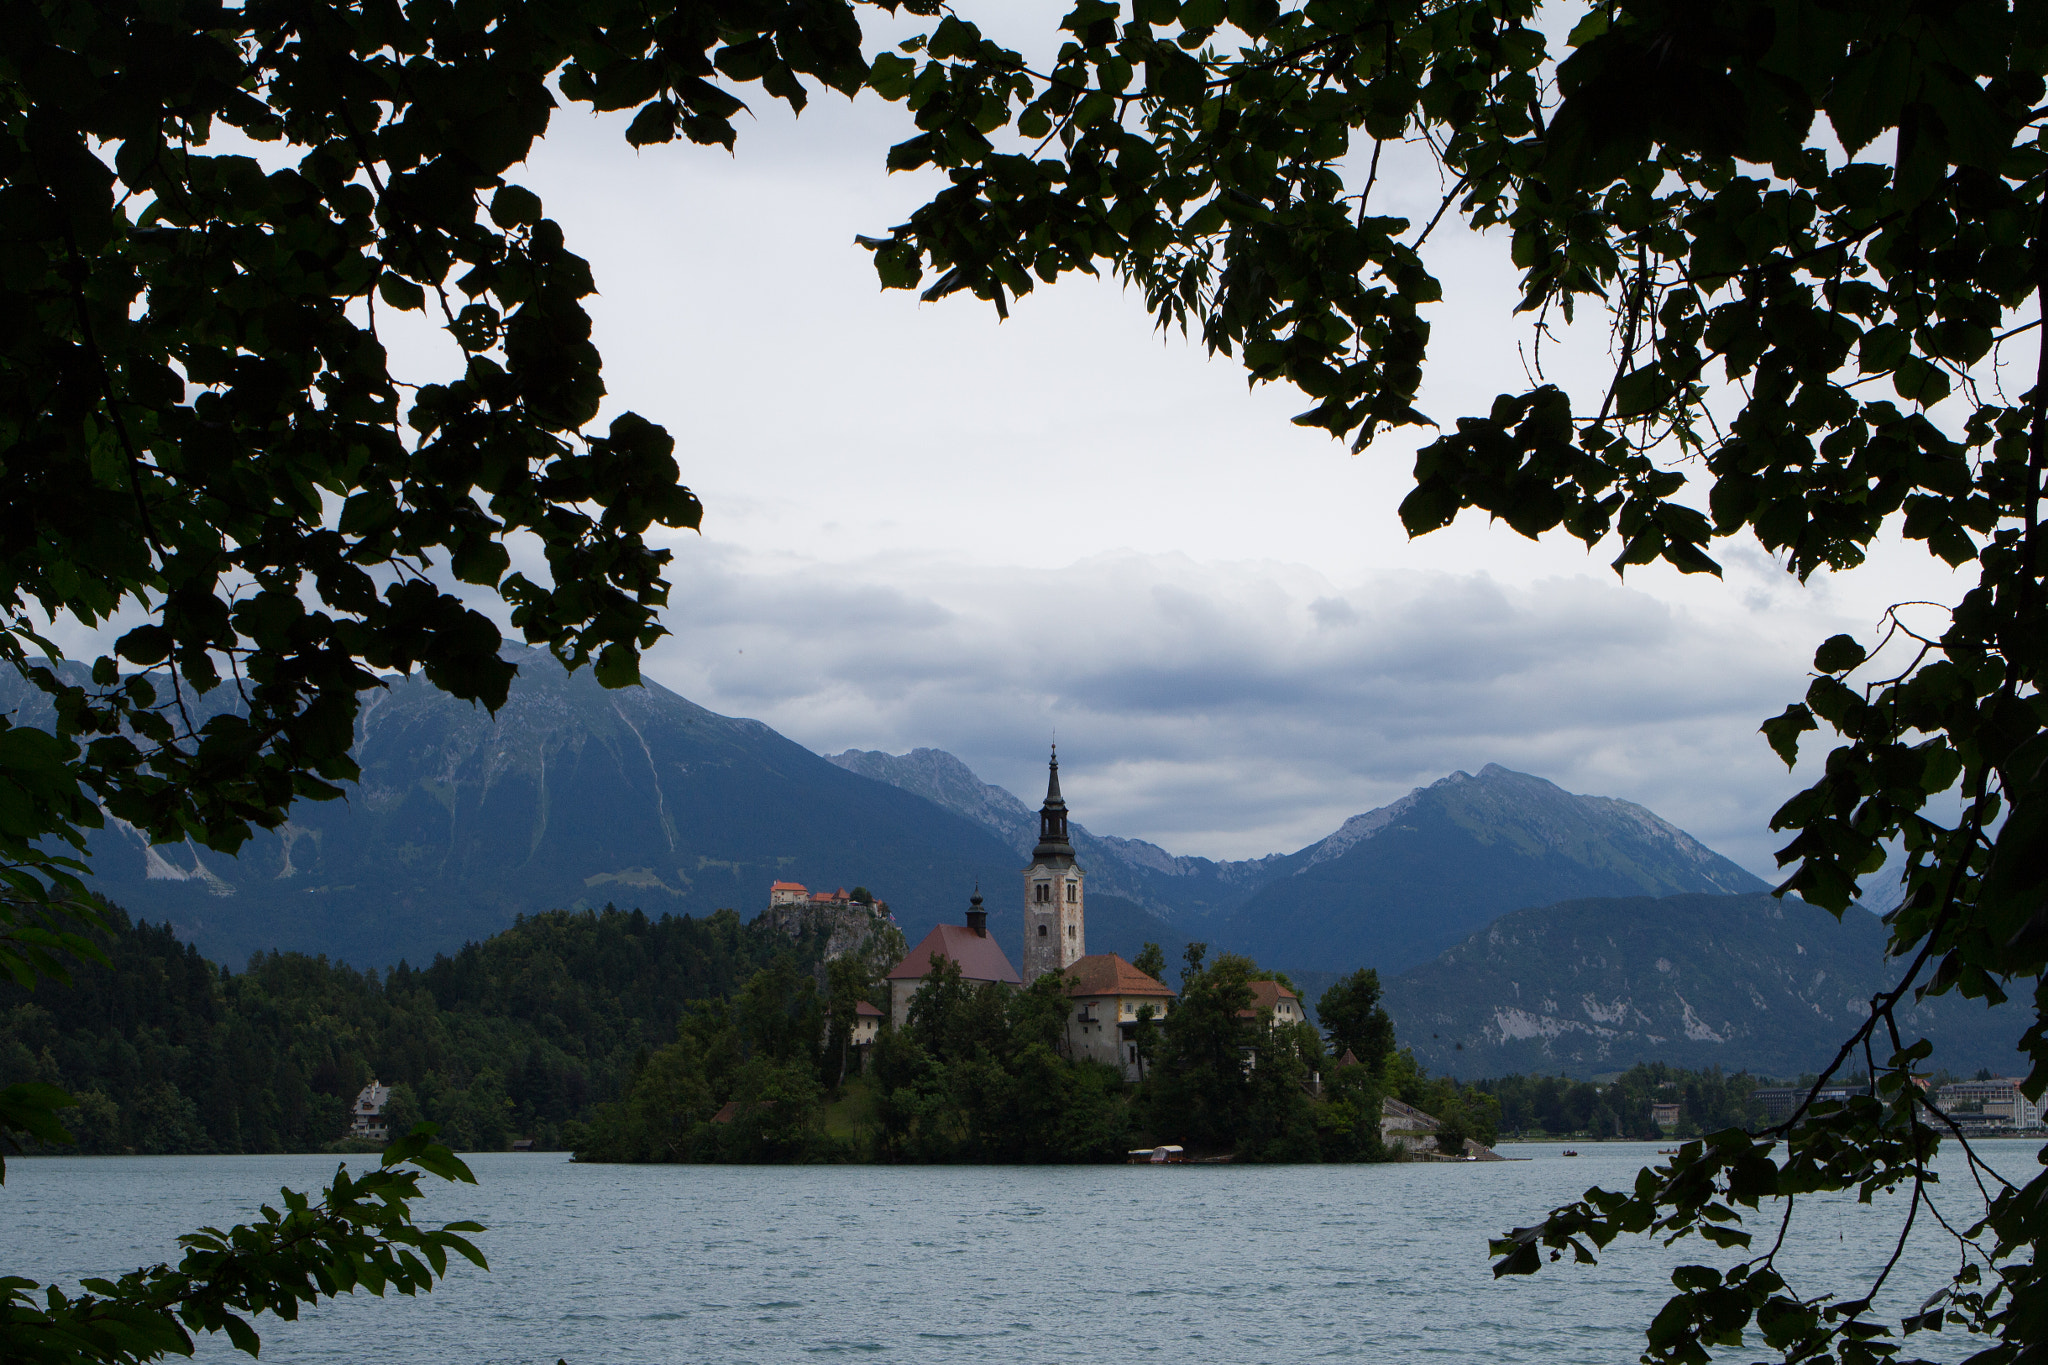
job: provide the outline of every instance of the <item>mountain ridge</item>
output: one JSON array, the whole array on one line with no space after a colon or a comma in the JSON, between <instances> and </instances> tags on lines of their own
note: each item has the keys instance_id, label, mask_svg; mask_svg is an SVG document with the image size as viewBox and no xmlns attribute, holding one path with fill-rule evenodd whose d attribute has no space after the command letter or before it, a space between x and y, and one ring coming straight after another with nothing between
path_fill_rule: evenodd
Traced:
<instances>
[{"instance_id":1,"label":"mountain ridge","mask_svg":"<svg viewBox=\"0 0 2048 1365\"><path fill-rule=\"evenodd\" d=\"M1838 917L1794 897L1686 894L1660 898L1588 898L1509 912L1433 959L1388 980L1385 999L1402 1041L1430 1071L1467 1079L1515 1073L1567 1074L1585 1078L1649 1061L1790 1076L1822 1067L1865 1017L1871 996L1893 985L1898 965L1885 958L1887 930L1876 916L1853 911ZM1982 1065L2009 1071L2019 1060L2014 1046L2029 1020L2012 1005L1997 1010L1953 995L1901 1002L1898 1018L1909 1042L1923 1032L1938 1044L1929 1064L1967 1073Z\"/></svg>"}]
</instances>

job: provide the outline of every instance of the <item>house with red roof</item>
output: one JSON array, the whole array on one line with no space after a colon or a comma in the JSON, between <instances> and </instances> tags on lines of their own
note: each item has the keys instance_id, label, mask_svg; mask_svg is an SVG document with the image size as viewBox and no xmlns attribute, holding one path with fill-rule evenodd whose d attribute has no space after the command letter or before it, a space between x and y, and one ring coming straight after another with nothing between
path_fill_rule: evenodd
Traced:
<instances>
[{"instance_id":1,"label":"house with red roof","mask_svg":"<svg viewBox=\"0 0 2048 1365\"><path fill-rule=\"evenodd\" d=\"M1257 1019L1262 1013L1270 1015L1269 1026L1274 1028L1306 1022L1307 1016L1300 998L1296 993L1277 981L1263 980L1248 983L1254 997L1250 1006L1237 1012L1238 1018Z\"/></svg>"},{"instance_id":2,"label":"house with red roof","mask_svg":"<svg viewBox=\"0 0 2048 1365\"><path fill-rule=\"evenodd\" d=\"M1070 983L1067 994L1074 1005L1066 1026L1070 1053L1076 1060L1087 1059L1117 1067L1127 1081L1142 1080L1142 1068L1136 1040L1141 1006L1152 1006L1151 1018L1164 1020L1175 998L1170 988L1112 952L1081 957L1063 970Z\"/></svg>"},{"instance_id":3,"label":"house with red roof","mask_svg":"<svg viewBox=\"0 0 2048 1365\"><path fill-rule=\"evenodd\" d=\"M910 1003L941 956L958 964L963 980L972 983L997 983L1014 989L1021 984L1020 975L987 931L987 915L979 891L972 896L965 926L938 925L887 974L891 1003L890 1018L897 1029L907 1026Z\"/></svg>"}]
</instances>

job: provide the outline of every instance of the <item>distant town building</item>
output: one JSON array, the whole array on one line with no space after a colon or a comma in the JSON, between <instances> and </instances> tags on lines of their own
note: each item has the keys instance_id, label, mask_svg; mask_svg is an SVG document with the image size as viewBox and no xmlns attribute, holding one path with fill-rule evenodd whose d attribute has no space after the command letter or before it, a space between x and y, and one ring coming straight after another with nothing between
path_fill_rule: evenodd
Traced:
<instances>
[{"instance_id":1,"label":"distant town building","mask_svg":"<svg viewBox=\"0 0 2048 1365\"><path fill-rule=\"evenodd\" d=\"M1780 1123L1787 1120L1812 1091L1812 1086L1787 1086L1783 1087L1761 1087L1752 1092L1751 1098L1761 1105L1769 1122ZM1815 1103L1844 1101L1867 1092L1867 1086L1853 1084L1837 1083L1822 1087L1814 1099Z\"/></svg>"},{"instance_id":2,"label":"distant town building","mask_svg":"<svg viewBox=\"0 0 2048 1365\"><path fill-rule=\"evenodd\" d=\"M1960 1125L2031 1130L2043 1127L2040 1106L2021 1092L2021 1078L1993 1078L1988 1080L1960 1082L1942 1086L1935 1096L1936 1105Z\"/></svg>"},{"instance_id":3,"label":"distant town building","mask_svg":"<svg viewBox=\"0 0 2048 1365\"><path fill-rule=\"evenodd\" d=\"M1139 1008L1150 1003L1155 1019L1165 1019L1175 996L1171 989L1114 953L1084 956L1065 969L1072 982L1067 993L1074 1004L1067 1028L1071 1056L1117 1067L1127 1081L1142 1080L1136 1038Z\"/></svg>"},{"instance_id":4,"label":"distant town building","mask_svg":"<svg viewBox=\"0 0 2048 1365\"><path fill-rule=\"evenodd\" d=\"M1651 1107L1651 1119L1654 1125L1661 1129L1668 1130L1676 1127L1680 1120L1683 1106L1677 1102L1652 1102Z\"/></svg>"},{"instance_id":5,"label":"distant town building","mask_svg":"<svg viewBox=\"0 0 2048 1365\"><path fill-rule=\"evenodd\" d=\"M381 1142L389 1141L389 1119L385 1111L390 1099L391 1090L374 1079L360 1091L352 1110L350 1136Z\"/></svg>"},{"instance_id":6,"label":"distant town building","mask_svg":"<svg viewBox=\"0 0 2048 1365\"><path fill-rule=\"evenodd\" d=\"M1020 976L987 931L987 914L978 891L971 897L966 926L938 925L887 974L891 1004L890 1017L895 1028L907 1026L910 1004L941 956L959 965L962 979L970 983L992 982L1014 988L1022 983Z\"/></svg>"}]
</instances>

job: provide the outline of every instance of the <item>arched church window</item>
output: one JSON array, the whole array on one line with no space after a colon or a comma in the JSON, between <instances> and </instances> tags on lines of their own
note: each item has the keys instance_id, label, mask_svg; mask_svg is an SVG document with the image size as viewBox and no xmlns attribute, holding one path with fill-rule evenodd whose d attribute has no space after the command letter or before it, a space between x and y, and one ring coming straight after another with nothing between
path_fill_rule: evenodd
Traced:
<instances>
[{"instance_id":1,"label":"arched church window","mask_svg":"<svg viewBox=\"0 0 2048 1365\"><path fill-rule=\"evenodd\" d=\"M1078 883L1070 879L1066 884L1066 899L1069 904L1074 904L1078 902Z\"/></svg>"},{"instance_id":2,"label":"arched church window","mask_svg":"<svg viewBox=\"0 0 2048 1365\"><path fill-rule=\"evenodd\" d=\"M1048 927L1044 924L1040 924L1038 927L1039 936L1047 936L1048 932Z\"/></svg>"}]
</instances>

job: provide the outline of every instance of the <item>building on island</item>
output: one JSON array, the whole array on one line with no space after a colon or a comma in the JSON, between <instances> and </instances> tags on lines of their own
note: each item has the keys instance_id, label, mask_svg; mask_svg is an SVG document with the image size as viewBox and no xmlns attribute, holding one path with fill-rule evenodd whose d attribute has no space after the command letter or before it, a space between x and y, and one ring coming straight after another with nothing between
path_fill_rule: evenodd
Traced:
<instances>
[{"instance_id":1,"label":"building on island","mask_svg":"<svg viewBox=\"0 0 2048 1365\"><path fill-rule=\"evenodd\" d=\"M375 1141L384 1142L389 1140L389 1120L386 1110L392 1091L373 1078L359 1093L352 1110L350 1136Z\"/></svg>"},{"instance_id":2,"label":"building on island","mask_svg":"<svg viewBox=\"0 0 2048 1365\"><path fill-rule=\"evenodd\" d=\"M1254 1019L1265 1013L1270 1015L1269 1026L1273 1028L1306 1022L1307 1016L1299 996L1292 990L1273 979L1248 982L1253 998L1250 1006L1237 1012L1239 1018Z\"/></svg>"},{"instance_id":3,"label":"building on island","mask_svg":"<svg viewBox=\"0 0 2048 1365\"><path fill-rule=\"evenodd\" d=\"M906 1027L911 1002L940 957L949 958L959 966L962 978L969 983L993 982L1014 988L1021 984L1019 974L987 931L987 915L979 891L972 896L965 926L939 924L887 974L890 994L890 1018L894 1028Z\"/></svg>"},{"instance_id":4,"label":"building on island","mask_svg":"<svg viewBox=\"0 0 2048 1365\"><path fill-rule=\"evenodd\" d=\"M1087 955L1084 920L1084 872L1077 864L1068 832L1068 812L1060 791L1056 747L1050 759L1048 789L1040 814L1040 835L1029 866L1023 871L1025 899L1024 981L1035 981L1045 973L1067 969Z\"/></svg>"},{"instance_id":5,"label":"building on island","mask_svg":"<svg viewBox=\"0 0 2048 1365\"><path fill-rule=\"evenodd\" d=\"M1152 1005L1152 1018L1164 1020L1175 997L1171 989L1114 953L1083 956L1065 969L1072 982L1067 991L1074 1007L1066 1028L1070 1053L1076 1060L1088 1059L1116 1067L1128 1082L1142 1080L1136 1040L1141 1006Z\"/></svg>"}]
</instances>

